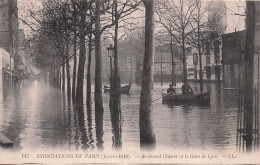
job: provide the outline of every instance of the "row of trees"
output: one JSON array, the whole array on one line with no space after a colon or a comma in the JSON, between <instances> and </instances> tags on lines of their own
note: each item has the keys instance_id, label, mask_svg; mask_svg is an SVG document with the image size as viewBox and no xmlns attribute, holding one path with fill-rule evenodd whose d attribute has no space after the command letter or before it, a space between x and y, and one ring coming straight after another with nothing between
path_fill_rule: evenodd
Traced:
<instances>
[{"instance_id":1,"label":"row of trees","mask_svg":"<svg viewBox=\"0 0 260 165\"><path fill-rule=\"evenodd\" d=\"M107 32L113 34L114 52L114 67L112 76L110 80L111 87L110 100L111 117L116 118L119 124L121 111L120 106L120 82L118 62L118 30L121 24L131 18L130 14L137 10L139 5L144 3L147 8L146 12L150 12L148 20L149 29L146 31L152 30L147 33L149 41L145 41L151 46L146 46L146 56L152 59L153 48L153 44L150 44L153 40L153 15L154 1L135 1L131 0L119 1L115 0L111 1L105 0L48 0L46 1L41 1L40 10L29 10L29 16L21 20L33 30L33 34L30 40L31 54L32 60L37 67L50 73L50 77L53 83L58 86L61 85L61 90L73 98L78 105L82 105L83 99L84 75L86 56L86 50L88 50L87 71L87 95L86 102L89 109L91 106L91 77L92 51L95 50L95 88L94 97L96 116L97 114L96 122L101 123L103 118L102 79L102 33ZM151 102L151 93L148 100L146 96L143 96L140 107L141 115L150 110L151 106L144 106L143 102ZM150 78L144 81L144 85L149 82L149 87L143 93L151 92L151 86L152 82ZM70 71L70 61L73 61L73 76L71 82ZM149 113L141 116L140 121L145 121L150 117ZM145 131L147 127L150 127L149 123L145 122L147 126L142 128L142 135L147 138ZM151 65L152 61L149 61L149 73L151 73Z\"/></svg>"},{"instance_id":2,"label":"row of trees","mask_svg":"<svg viewBox=\"0 0 260 165\"><path fill-rule=\"evenodd\" d=\"M88 51L87 78L87 103L91 104L91 94L90 90L91 84L91 74L90 70L92 60L91 55L93 50L95 50L95 103L99 108L103 107L102 102L102 85L101 81L102 61L101 42L103 33L107 31L112 32L114 29L114 35L113 39L114 45L114 75L113 79L119 78L118 63L118 51L117 47L119 23L124 22L128 19L130 14L135 11L141 2L128 0L123 2L113 1L88 1L68 0L64 1L58 0L48 0L41 3L40 10L36 11L29 10L29 17L22 19L22 21L30 27L34 32L31 41L32 53L35 64L45 69L56 71L51 74L59 74L59 66L61 66L61 74L62 82L61 87L62 91L65 91L65 83L66 85L68 94L72 93L72 97L79 101L83 99L84 72L86 57L86 49ZM73 69L72 86L71 88L70 65L70 61L74 61ZM111 88L120 89L120 80L118 81L113 81ZM53 77L59 77L59 75L53 75ZM47 50L42 48L48 46ZM45 52L52 49L52 51L48 52Z\"/></svg>"},{"instance_id":3,"label":"row of trees","mask_svg":"<svg viewBox=\"0 0 260 165\"><path fill-rule=\"evenodd\" d=\"M123 23L138 16L131 16L131 14L137 10L141 1L100 1L87 1L67 0L65 1L55 0L53 1L43 1L39 11L34 11L30 10L29 21L26 19L22 19L35 33L31 40L35 62L38 66L46 63L45 67L53 71L53 77L59 77L57 70L61 64L62 91L65 91L65 83L67 87L67 93L72 92L72 96L78 100L83 100L84 71L86 58L86 50L88 50L87 69L87 102L89 106L91 102L91 74L90 70L92 60L91 55L93 50L95 50L95 99L102 108L102 87L101 82L102 60L101 46L102 34L107 32L112 33L114 45L114 72L110 87L115 91L113 99L120 100L120 83L118 61L118 29L123 27ZM223 11L225 7L220 6L208 20L207 14L209 8L208 4L198 0L192 1L181 0L177 1L163 0L165 1L157 1L155 5L156 19L157 26L160 32L157 36L161 44L168 45L172 56L172 63L175 55L182 61L183 65L184 81L187 81L187 68L186 64L187 54L187 48L192 46L197 49L199 57L199 70L201 89L203 92L202 79L202 62L201 57L206 47L207 39L212 39L213 41L225 31L226 26L223 22ZM48 62L43 62L40 58L41 54L35 49L43 47L36 44L46 44L45 39L53 43L49 45L56 50L48 54L50 58L45 58ZM72 80L71 82L69 61L74 60ZM175 44L181 47L181 52L176 50ZM77 59L78 48L79 50L79 59ZM42 54L46 54L43 50ZM96 10L98 7L100 11Z\"/></svg>"},{"instance_id":4,"label":"row of trees","mask_svg":"<svg viewBox=\"0 0 260 165\"><path fill-rule=\"evenodd\" d=\"M189 47L192 47L196 49L198 53L199 63L200 90L203 91L202 55L205 51L207 47L206 44L210 45L213 41L214 44L218 38L224 33L226 28L225 17L226 6L220 1L214 6L215 8L212 7L213 2L205 2L198 0L193 1L173 0L165 0L159 1L156 5L156 12L158 16L157 22L162 30L160 31L160 35L157 37L160 43L167 44L172 56L172 62L174 63L173 57L175 56L182 61L183 67L184 81L187 81L187 65L186 61ZM217 65L217 50L214 48L215 62ZM180 50L176 49L176 45L182 49ZM217 46L215 43L214 45L216 48ZM217 78L220 80L220 77Z\"/></svg>"}]
</instances>

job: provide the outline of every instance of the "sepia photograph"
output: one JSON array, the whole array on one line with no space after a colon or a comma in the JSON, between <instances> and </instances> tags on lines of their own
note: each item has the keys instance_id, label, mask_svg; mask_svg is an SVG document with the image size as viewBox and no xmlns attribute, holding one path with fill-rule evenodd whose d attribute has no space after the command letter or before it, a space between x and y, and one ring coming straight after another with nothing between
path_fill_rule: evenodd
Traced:
<instances>
[{"instance_id":1,"label":"sepia photograph","mask_svg":"<svg viewBox=\"0 0 260 165\"><path fill-rule=\"evenodd\" d=\"M260 68L260 1L232 0L0 0L0 164L70 164L74 163L95 164L260 164L259 150Z\"/></svg>"}]
</instances>

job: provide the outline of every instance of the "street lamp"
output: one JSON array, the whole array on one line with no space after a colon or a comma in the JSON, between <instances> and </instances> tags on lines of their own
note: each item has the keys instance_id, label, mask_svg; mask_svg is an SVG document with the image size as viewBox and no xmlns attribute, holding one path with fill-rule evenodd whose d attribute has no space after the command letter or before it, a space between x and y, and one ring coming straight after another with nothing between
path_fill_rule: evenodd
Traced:
<instances>
[{"instance_id":1,"label":"street lamp","mask_svg":"<svg viewBox=\"0 0 260 165\"><path fill-rule=\"evenodd\" d=\"M107 49L108 51L108 56L110 59L110 79L112 79L112 74L113 76L112 71L112 60L114 53L114 47L113 49L112 45L111 43Z\"/></svg>"}]
</instances>

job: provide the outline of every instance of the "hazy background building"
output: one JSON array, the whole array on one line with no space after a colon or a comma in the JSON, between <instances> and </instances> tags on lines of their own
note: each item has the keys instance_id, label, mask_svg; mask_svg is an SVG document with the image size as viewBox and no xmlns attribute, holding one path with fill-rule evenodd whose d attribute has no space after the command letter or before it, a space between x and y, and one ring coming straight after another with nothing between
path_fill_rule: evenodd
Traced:
<instances>
[{"instance_id":1,"label":"hazy background building","mask_svg":"<svg viewBox=\"0 0 260 165\"><path fill-rule=\"evenodd\" d=\"M15 65L18 63L20 59L18 53L19 42L18 39L19 26L18 21L18 15L17 0L0 0L0 47L1 47L8 52L9 52L14 60ZM16 65L15 68L13 69L16 69Z\"/></svg>"}]
</instances>

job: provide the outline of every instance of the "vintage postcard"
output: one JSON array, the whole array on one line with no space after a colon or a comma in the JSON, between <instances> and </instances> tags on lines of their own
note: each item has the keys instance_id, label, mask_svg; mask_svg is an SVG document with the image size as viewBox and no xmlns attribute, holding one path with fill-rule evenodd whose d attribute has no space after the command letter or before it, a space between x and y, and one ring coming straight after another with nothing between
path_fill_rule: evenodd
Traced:
<instances>
[{"instance_id":1,"label":"vintage postcard","mask_svg":"<svg viewBox=\"0 0 260 165\"><path fill-rule=\"evenodd\" d=\"M99 164L103 163L116 164L260 164L259 151L260 52L260 1L222 0L0 0L0 164L69 164L74 163Z\"/></svg>"}]
</instances>

